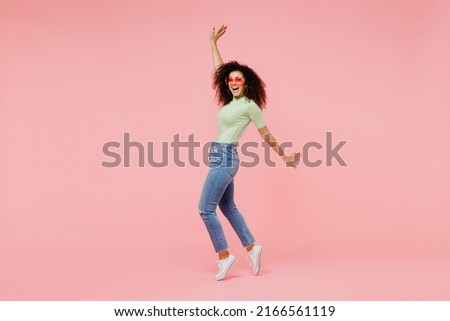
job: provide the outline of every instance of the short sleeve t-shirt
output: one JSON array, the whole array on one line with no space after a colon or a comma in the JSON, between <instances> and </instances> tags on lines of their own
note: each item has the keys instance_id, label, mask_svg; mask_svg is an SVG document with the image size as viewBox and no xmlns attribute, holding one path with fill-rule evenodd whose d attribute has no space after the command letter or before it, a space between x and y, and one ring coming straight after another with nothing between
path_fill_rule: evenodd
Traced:
<instances>
[{"instance_id":1,"label":"short sleeve t-shirt","mask_svg":"<svg viewBox=\"0 0 450 321\"><path fill-rule=\"evenodd\" d=\"M238 143L240 138L251 120L255 125L258 130L266 125L262 111L254 101L244 96L238 98L234 97L232 101L226 105L222 107L218 113L217 120L218 118L218 133L217 142Z\"/></svg>"}]
</instances>

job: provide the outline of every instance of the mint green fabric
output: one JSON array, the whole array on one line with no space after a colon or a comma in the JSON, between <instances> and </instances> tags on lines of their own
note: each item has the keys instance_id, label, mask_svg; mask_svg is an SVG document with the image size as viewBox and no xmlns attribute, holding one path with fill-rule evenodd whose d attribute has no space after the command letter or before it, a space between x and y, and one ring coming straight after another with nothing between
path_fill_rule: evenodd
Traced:
<instances>
[{"instance_id":1,"label":"mint green fabric","mask_svg":"<svg viewBox=\"0 0 450 321\"><path fill-rule=\"evenodd\" d=\"M218 121L218 133L217 142L238 143L240 138L251 121L254 123L257 129L263 128L266 124L261 110L255 102L245 97L236 98L235 96L230 103L222 107L218 113L217 117Z\"/></svg>"}]
</instances>

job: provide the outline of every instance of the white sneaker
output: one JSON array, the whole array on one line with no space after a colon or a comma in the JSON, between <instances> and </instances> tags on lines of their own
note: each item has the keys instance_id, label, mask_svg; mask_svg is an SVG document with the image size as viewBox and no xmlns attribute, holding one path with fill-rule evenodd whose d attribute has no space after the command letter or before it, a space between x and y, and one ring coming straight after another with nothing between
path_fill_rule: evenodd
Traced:
<instances>
[{"instance_id":1,"label":"white sneaker","mask_svg":"<svg viewBox=\"0 0 450 321\"><path fill-rule=\"evenodd\" d=\"M249 261L252 268L252 272L254 276L258 275L260 269L261 263L261 255L263 250L263 246L259 245L254 245L252 249L247 255L247 257Z\"/></svg>"},{"instance_id":2,"label":"white sneaker","mask_svg":"<svg viewBox=\"0 0 450 321\"><path fill-rule=\"evenodd\" d=\"M215 276L215 280L217 280L218 281L224 279L226 275L237 258L234 255L230 254L226 259L222 259L217 261L218 265L218 271L216 275Z\"/></svg>"}]
</instances>

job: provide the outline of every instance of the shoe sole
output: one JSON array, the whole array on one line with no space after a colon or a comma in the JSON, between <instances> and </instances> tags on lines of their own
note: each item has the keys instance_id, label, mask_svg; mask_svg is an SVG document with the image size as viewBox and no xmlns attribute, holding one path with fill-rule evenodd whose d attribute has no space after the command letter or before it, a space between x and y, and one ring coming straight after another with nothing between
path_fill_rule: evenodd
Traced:
<instances>
[{"instance_id":1,"label":"shoe sole","mask_svg":"<svg viewBox=\"0 0 450 321\"><path fill-rule=\"evenodd\" d=\"M230 263L228 267L225 271L223 275L219 277L215 277L215 280L218 281L219 281L225 278L228 272L231 268L234 263L235 263L237 259L238 258L234 257L232 262Z\"/></svg>"},{"instance_id":2,"label":"shoe sole","mask_svg":"<svg viewBox=\"0 0 450 321\"><path fill-rule=\"evenodd\" d=\"M261 249L258 254L257 258L257 262L259 262L259 263L257 268L258 269L253 271L253 275L257 276L259 273L261 264L260 260L261 262L261 255L263 251L264 247L262 246L261 245Z\"/></svg>"}]
</instances>

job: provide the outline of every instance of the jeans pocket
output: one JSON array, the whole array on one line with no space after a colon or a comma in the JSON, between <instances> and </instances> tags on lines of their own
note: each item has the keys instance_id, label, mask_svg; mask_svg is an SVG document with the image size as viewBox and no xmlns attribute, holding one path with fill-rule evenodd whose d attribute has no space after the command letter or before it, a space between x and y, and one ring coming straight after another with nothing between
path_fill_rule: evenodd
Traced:
<instances>
[{"instance_id":1,"label":"jeans pocket","mask_svg":"<svg viewBox=\"0 0 450 321\"><path fill-rule=\"evenodd\" d=\"M222 162L222 158L221 156L209 155L208 158L210 165L210 167L215 167L220 166L220 165Z\"/></svg>"}]
</instances>

